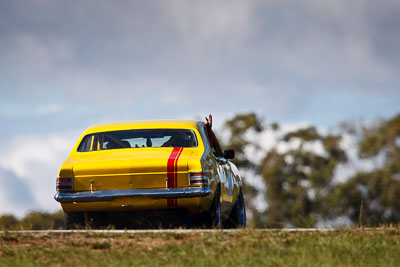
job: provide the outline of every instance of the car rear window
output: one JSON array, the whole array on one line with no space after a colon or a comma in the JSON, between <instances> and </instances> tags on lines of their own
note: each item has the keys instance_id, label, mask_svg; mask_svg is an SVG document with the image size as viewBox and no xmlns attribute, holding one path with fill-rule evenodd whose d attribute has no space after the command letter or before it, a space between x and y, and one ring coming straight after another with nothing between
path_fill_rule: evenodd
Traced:
<instances>
[{"instance_id":1,"label":"car rear window","mask_svg":"<svg viewBox=\"0 0 400 267\"><path fill-rule=\"evenodd\" d=\"M127 130L103 132L86 135L83 139L78 148L78 152L83 152L101 150L131 148L154 147L197 147L197 141L196 136L192 130L184 129L140 129L138 130Z\"/></svg>"}]
</instances>

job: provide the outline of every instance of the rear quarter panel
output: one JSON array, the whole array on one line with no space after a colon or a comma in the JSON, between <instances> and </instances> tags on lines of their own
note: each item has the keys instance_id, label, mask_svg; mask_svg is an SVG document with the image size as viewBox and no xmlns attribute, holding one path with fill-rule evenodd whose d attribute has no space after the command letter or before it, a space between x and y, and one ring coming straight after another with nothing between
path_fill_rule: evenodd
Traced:
<instances>
[{"instance_id":1,"label":"rear quarter panel","mask_svg":"<svg viewBox=\"0 0 400 267\"><path fill-rule=\"evenodd\" d=\"M213 154L205 131L203 126L199 123L198 129L201 136L203 140L204 146L204 153L201 159L201 163L204 168L207 172L209 179L209 185L212 190L212 194L203 199L204 205L207 209L211 206L218 185L220 185L220 195L222 206L223 217L227 217L232 209L235 202L242 187L242 180L240 176L239 172L237 168L234 164L229 161L224 167L225 171L228 172L225 177L222 177L221 170L218 170L218 166L219 164L216 158Z\"/></svg>"}]
</instances>

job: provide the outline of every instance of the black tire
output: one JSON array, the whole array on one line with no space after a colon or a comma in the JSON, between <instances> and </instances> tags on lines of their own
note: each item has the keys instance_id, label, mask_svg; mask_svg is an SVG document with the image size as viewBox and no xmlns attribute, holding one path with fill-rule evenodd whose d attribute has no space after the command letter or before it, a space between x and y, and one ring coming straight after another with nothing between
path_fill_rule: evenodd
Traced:
<instances>
[{"instance_id":1,"label":"black tire","mask_svg":"<svg viewBox=\"0 0 400 267\"><path fill-rule=\"evenodd\" d=\"M244 197L242 192L241 190L228 219L226 220L225 225L228 228L245 228L246 226L246 213L244 201Z\"/></svg>"},{"instance_id":2,"label":"black tire","mask_svg":"<svg viewBox=\"0 0 400 267\"><path fill-rule=\"evenodd\" d=\"M211 206L209 211L208 212L207 221L208 221L207 225L209 228L218 229L222 229L221 209L220 198L220 188L218 187L215 194L212 205Z\"/></svg>"},{"instance_id":3,"label":"black tire","mask_svg":"<svg viewBox=\"0 0 400 267\"><path fill-rule=\"evenodd\" d=\"M84 227L85 223L84 216L82 212L64 212L64 227L66 230L71 229L81 229Z\"/></svg>"}]
</instances>

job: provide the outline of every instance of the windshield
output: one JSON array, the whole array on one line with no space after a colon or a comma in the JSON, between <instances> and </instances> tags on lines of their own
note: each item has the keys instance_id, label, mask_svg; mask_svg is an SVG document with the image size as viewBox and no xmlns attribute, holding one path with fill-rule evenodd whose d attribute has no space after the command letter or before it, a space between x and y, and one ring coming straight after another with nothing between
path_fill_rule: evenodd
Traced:
<instances>
[{"instance_id":1,"label":"windshield","mask_svg":"<svg viewBox=\"0 0 400 267\"><path fill-rule=\"evenodd\" d=\"M182 129L141 129L139 130L128 130L104 132L91 134L84 137L78 148L78 152L82 152L114 149L131 148L154 147L197 147L197 141L194 133L192 130Z\"/></svg>"}]
</instances>

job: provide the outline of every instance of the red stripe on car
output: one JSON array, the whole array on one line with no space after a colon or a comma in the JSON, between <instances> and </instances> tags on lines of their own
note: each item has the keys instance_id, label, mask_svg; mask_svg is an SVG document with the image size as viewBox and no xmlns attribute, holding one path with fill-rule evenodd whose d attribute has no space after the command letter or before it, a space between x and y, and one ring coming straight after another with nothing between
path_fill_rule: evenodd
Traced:
<instances>
[{"instance_id":1,"label":"red stripe on car","mask_svg":"<svg viewBox=\"0 0 400 267\"><path fill-rule=\"evenodd\" d=\"M176 188L177 186L177 166L178 160L182 152L183 148L175 147L172 152L168 160L167 167L167 176L168 180L167 185L168 188ZM169 198L171 199L167 199L167 206L170 207L176 207L177 205L177 199L175 198Z\"/></svg>"},{"instance_id":2,"label":"red stripe on car","mask_svg":"<svg viewBox=\"0 0 400 267\"><path fill-rule=\"evenodd\" d=\"M176 187L174 183L175 181L174 177L175 169L175 160L177 156L180 149L181 148L174 148L168 160L167 167L167 175L168 181L167 185L169 189L170 188Z\"/></svg>"},{"instance_id":3,"label":"red stripe on car","mask_svg":"<svg viewBox=\"0 0 400 267\"><path fill-rule=\"evenodd\" d=\"M178 152L177 156L174 163L174 181L175 187L177 187L177 183L178 169L178 165L177 167L178 160L182 152L183 148L180 148Z\"/></svg>"}]
</instances>

